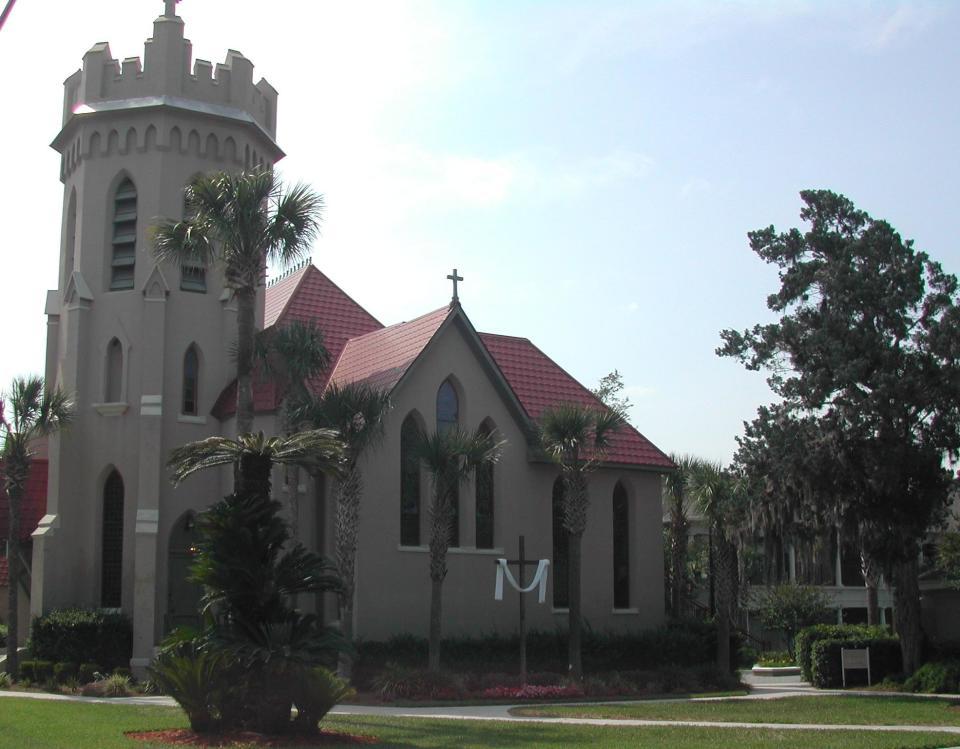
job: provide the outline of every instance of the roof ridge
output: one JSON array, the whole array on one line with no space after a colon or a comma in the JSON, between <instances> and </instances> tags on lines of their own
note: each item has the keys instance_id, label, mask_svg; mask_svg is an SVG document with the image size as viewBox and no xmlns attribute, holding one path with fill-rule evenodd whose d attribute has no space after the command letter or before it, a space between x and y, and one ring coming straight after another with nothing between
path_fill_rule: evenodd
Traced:
<instances>
[{"instance_id":1,"label":"roof ridge","mask_svg":"<svg viewBox=\"0 0 960 749\"><path fill-rule=\"evenodd\" d=\"M345 297L367 315L376 323L381 326L381 328L385 327L381 321L373 315L362 305L358 302L338 284L328 275L315 266L311 264L310 268L321 275L326 281Z\"/></svg>"},{"instance_id":2,"label":"roof ridge","mask_svg":"<svg viewBox=\"0 0 960 749\"><path fill-rule=\"evenodd\" d=\"M312 261L311 257L308 264L302 264L295 269L284 274L272 282L267 284L267 290L281 281L290 278L298 272L302 272L294 287L288 295L283 306L271 326L272 327L278 324L288 310L292 301L307 275L309 268L313 268Z\"/></svg>"},{"instance_id":3,"label":"roof ridge","mask_svg":"<svg viewBox=\"0 0 960 749\"><path fill-rule=\"evenodd\" d=\"M353 341L358 340L376 334L393 330L405 325L409 325L431 316L439 312L444 311L450 312L453 309L448 306L444 306L418 316L409 320L401 321L361 335L352 337L347 340L347 344Z\"/></svg>"},{"instance_id":4,"label":"roof ridge","mask_svg":"<svg viewBox=\"0 0 960 749\"><path fill-rule=\"evenodd\" d=\"M478 335L482 336L486 336L502 338L506 338L514 340L526 341L533 345L531 339L523 336L515 336L507 334L491 333L486 332L478 331Z\"/></svg>"}]
</instances>

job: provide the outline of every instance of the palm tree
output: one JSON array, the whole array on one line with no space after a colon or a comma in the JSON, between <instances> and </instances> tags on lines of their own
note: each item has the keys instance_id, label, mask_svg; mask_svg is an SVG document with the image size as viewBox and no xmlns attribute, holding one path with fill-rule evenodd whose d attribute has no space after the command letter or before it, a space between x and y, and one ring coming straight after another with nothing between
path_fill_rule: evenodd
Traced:
<instances>
[{"instance_id":1,"label":"palm tree","mask_svg":"<svg viewBox=\"0 0 960 749\"><path fill-rule=\"evenodd\" d=\"M237 496L256 496L269 500L271 489L270 475L273 464L296 465L314 473L324 471L336 472L342 469L344 449L337 433L330 429L316 429L287 436L265 437L262 432L241 434L236 440L217 436L184 445L172 451L168 464L173 474L172 479L175 486L198 470L229 465L239 465L239 478L236 491Z\"/></svg>"},{"instance_id":2,"label":"palm tree","mask_svg":"<svg viewBox=\"0 0 960 749\"><path fill-rule=\"evenodd\" d=\"M429 550L431 589L428 668L433 672L440 669L440 654L442 599L442 587L447 571L446 557L452 534L452 523L456 521L454 505L456 495L462 482L477 468L495 463L499 459L504 443L488 433L470 434L459 428L452 428L428 434L420 434L416 442L416 455L430 474L434 488L430 508L430 529Z\"/></svg>"},{"instance_id":3,"label":"palm tree","mask_svg":"<svg viewBox=\"0 0 960 749\"><path fill-rule=\"evenodd\" d=\"M353 599L355 587L355 563L358 546L359 510L363 489L363 480L359 462L364 453L381 439L384 429L384 419L390 407L389 393L359 382L344 385L330 384L320 397L307 395L292 408L291 420L297 423L309 423L316 427L328 427L337 430L345 445L345 466L337 490L335 534L335 558L343 583L340 614L341 632L347 641L353 641ZM338 671L341 678L349 679L352 671L352 656L344 651L339 658Z\"/></svg>"},{"instance_id":4,"label":"palm tree","mask_svg":"<svg viewBox=\"0 0 960 749\"><path fill-rule=\"evenodd\" d=\"M73 406L69 398L59 389L51 391L46 388L43 379L37 376L15 378L5 399L0 399L0 434L4 440L0 452L0 469L9 503L8 568L8 626L6 671L15 679L18 668L19 583L21 574L20 553L20 521L21 505L33 455L31 444L35 439L49 435L69 423L73 415ZM9 418L5 406L9 407Z\"/></svg>"},{"instance_id":5,"label":"palm tree","mask_svg":"<svg viewBox=\"0 0 960 749\"><path fill-rule=\"evenodd\" d=\"M312 241L318 233L323 198L301 183L284 192L276 174L268 169L234 175L225 172L198 176L185 189L186 218L181 221L163 221L154 228L155 255L160 259L180 264L186 262L221 263L226 286L233 291L238 303L237 328L237 434L244 434L253 430L253 399L251 377L254 358L256 292L263 280L268 260L286 266L304 258Z\"/></svg>"},{"instance_id":6,"label":"palm tree","mask_svg":"<svg viewBox=\"0 0 960 749\"><path fill-rule=\"evenodd\" d=\"M730 638L731 622L734 612L738 575L736 546L734 541L736 526L734 518L736 495L734 477L717 463L703 461L693 473L690 482L690 492L710 526L713 555L712 575L716 601L717 641L716 659L718 667L726 671L730 669Z\"/></svg>"},{"instance_id":7,"label":"palm tree","mask_svg":"<svg viewBox=\"0 0 960 749\"><path fill-rule=\"evenodd\" d=\"M611 434L625 422L623 412L614 409L566 403L547 409L540 417L540 442L547 453L560 467L564 482L563 505L563 526L568 533L569 543L568 582L569 586L568 603L569 631L568 656L570 673L577 680L582 679L581 632L582 628L581 607L582 538L586 527L589 503L588 476L601 464L608 446Z\"/></svg>"},{"instance_id":8,"label":"palm tree","mask_svg":"<svg viewBox=\"0 0 960 749\"><path fill-rule=\"evenodd\" d=\"M671 615L675 620L683 616L683 597L686 580L686 566L689 524L688 516L690 501L689 490L693 474L703 462L694 456L671 454L670 458L677 468L665 477L664 492L670 516L669 526L670 592Z\"/></svg>"}]
</instances>

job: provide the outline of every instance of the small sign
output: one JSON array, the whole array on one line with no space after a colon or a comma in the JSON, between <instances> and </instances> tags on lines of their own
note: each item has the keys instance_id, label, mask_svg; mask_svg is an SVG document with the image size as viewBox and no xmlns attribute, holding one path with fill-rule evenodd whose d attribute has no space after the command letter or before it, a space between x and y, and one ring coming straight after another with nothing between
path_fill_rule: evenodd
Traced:
<instances>
[{"instance_id":1,"label":"small sign","mask_svg":"<svg viewBox=\"0 0 960 749\"><path fill-rule=\"evenodd\" d=\"M841 648L841 665L843 682L843 686L846 687L846 671L850 669L867 670L868 685L871 685L870 658L869 648L859 649L853 649Z\"/></svg>"}]
</instances>

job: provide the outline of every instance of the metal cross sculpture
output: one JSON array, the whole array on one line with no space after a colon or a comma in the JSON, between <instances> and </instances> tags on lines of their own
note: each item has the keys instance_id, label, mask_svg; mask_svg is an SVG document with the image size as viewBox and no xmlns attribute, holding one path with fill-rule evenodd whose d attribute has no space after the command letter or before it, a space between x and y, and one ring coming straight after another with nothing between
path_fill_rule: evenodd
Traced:
<instances>
[{"instance_id":1,"label":"metal cross sculpture","mask_svg":"<svg viewBox=\"0 0 960 749\"><path fill-rule=\"evenodd\" d=\"M453 285L453 290L452 303L455 303L459 301L458 292L458 286L457 288L458 281L462 281L465 279L463 277L458 275L456 267L454 268L452 274L447 276L447 279L452 281Z\"/></svg>"},{"instance_id":2,"label":"metal cross sculpture","mask_svg":"<svg viewBox=\"0 0 960 749\"><path fill-rule=\"evenodd\" d=\"M510 583L519 593L520 668L522 684L526 684L527 671L526 642L526 616L524 594L531 591L539 585L540 589L540 600L542 604L546 581L546 569L549 564L549 560L527 559L525 555L525 536L520 535L518 541L518 558L513 560L505 559L494 560L498 566L507 567L511 565L517 565L519 569L518 580L512 580L508 570L504 570ZM529 586L526 585L525 570L528 566L538 567L533 580ZM498 568L498 579L495 597L499 600L502 594L500 572Z\"/></svg>"}]
</instances>

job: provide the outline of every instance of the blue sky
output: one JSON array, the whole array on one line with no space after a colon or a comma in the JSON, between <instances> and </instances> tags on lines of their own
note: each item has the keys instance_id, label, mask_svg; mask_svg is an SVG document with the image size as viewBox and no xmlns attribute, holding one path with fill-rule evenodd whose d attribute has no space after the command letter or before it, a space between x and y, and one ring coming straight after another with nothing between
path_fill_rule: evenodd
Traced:
<instances>
[{"instance_id":1,"label":"blue sky","mask_svg":"<svg viewBox=\"0 0 960 749\"><path fill-rule=\"evenodd\" d=\"M776 287L776 275L749 252L745 232L770 224L796 226L803 187L832 188L893 225L955 273L960 270L954 219L960 198L959 3L817 2L424 2L362 3L184 0L178 7L197 57L222 62L228 46L242 51L280 92L278 140L289 156L279 164L285 179L309 181L328 199L324 235L314 250L314 262L386 324L412 318L449 301L447 275L455 265L465 277L460 297L475 326L484 331L527 336L588 386L615 367L625 376L636 426L663 449L729 461L741 423L772 398L761 376L714 355L720 329L768 320L764 299ZM4 335L0 380L43 368L44 291L56 278L61 190L57 155L47 146L58 130L63 80L78 67L85 49L106 39L115 57L139 56L162 2L105 0L57 5L57 23L44 3L19 2L0 36L6 114L0 122L8 178L0 183L4 222L3 294L19 319Z\"/></svg>"}]
</instances>

